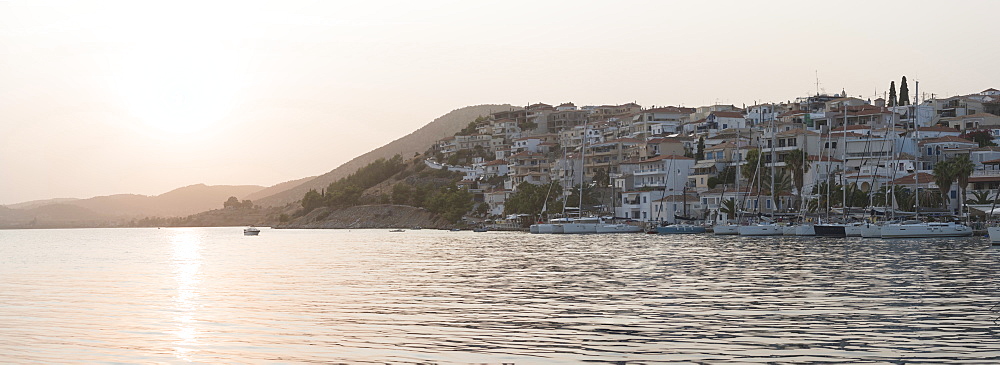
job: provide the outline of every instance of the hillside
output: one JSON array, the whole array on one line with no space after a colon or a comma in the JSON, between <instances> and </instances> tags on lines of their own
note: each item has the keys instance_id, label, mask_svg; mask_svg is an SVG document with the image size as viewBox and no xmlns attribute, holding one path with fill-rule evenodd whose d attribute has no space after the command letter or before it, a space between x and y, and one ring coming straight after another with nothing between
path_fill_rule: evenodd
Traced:
<instances>
[{"instance_id":1,"label":"hillside","mask_svg":"<svg viewBox=\"0 0 1000 365\"><path fill-rule=\"evenodd\" d=\"M258 191L241 198L256 202L261 199L287 190L295 187L317 177L315 176L288 181L277 184Z\"/></svg>"},{"instance_id":2,"label":"hillside","mask_svg":"<svg viewBox=\"0 0 1000 365\"><path fill-rule=\"evenodd\" d=\"M38 225L55 226L107 225L123 219L154 216L167 217L185 216L222 207L227 198L234 196L241 199L266 188L259 186L250 185L234 186L209 186L202 183L176 189L157 196L150 196L131 194L122 194L95 197L87 199L54 199L21 203L6 207L0 213L0 226L11 226L22 225L26 222L35 221Z\"/></svg>"},{"instance_id":3,"label":"hillside","mask_svg":"<svg viewBox=\"0 0 1000 365\"><path fill-rule=\"evenodd\" d=\"M518 108L507 105L479 105L457 109L442 116L413 132L390 143L357 157L333 170L285 191L260 199L254 200L255 204L267 206L280 206L301 200L305 193L311 189L319 190L326 187L331 183L352 173L364 166L380 158L390 158L397 154L405 158L411 157L416 153L423 153L436 141L442 138L453 135L480 116L486 116L493 112Z\"/></svg>"}]
</instances>

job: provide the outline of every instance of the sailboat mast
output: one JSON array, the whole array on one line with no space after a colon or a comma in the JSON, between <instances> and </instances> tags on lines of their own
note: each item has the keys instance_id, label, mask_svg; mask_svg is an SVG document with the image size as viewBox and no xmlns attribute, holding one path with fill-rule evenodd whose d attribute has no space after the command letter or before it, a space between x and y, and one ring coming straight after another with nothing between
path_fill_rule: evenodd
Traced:
<instances>
[{"instance_id":1,"label":"sailboat mast","mask_svg":"<svg viewBox=\"0 0 1000 365\"><path fill-rule=\"evenodd\" d=\"M842 186L842 198L843 218L845 224L847 221L847 183L846 178L847 168L846 149L848 118L847 106L847 102L845 99L843 103L844 121L843 125L844 131L841 145L842 151L842 170L841 174ZM844 97L846 100L846 95Z\"/></svg>"},{"instance_id":2,"label":"sailboat mast","mask_svg":"<svg viewBox=\"0 0 1000 365\"><path fill-rule=\"evenodd\" d=\"M773 113L770 118L771 122L771 174L771 182L770 187L771 193L771 215L773 220L777 207L776 191L777 189L775 182L776 176L775 172L777 160L776 155L777 142L776 139L777 129ZM773 108L773 104L768 106Z\"/></svg>"}]
</instances>

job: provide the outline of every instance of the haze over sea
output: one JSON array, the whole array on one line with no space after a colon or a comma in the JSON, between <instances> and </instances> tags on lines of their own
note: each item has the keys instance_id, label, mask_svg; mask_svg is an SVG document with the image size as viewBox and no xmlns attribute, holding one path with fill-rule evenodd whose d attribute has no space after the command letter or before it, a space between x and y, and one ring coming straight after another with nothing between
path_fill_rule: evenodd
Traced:
<instances>
[{"instance_id":1,"label":"haze over sea","mask_svg":"<svg viewBox=\"0 0 1000 365\"><path fill-rule=\"evenodd\" d=\"M629 235L535 235L501 232L474 233L425 230L391 233L386 230L264 230L259 237L244 237L239 228L0 230L0 362L11 364L56 363L541 363L622 362L632 364L668 362L741 363L795 362L996 363L1000 360L1000 329L997 324L999 250L980 238L908 240Z\"/></svg>"}]
</instances>

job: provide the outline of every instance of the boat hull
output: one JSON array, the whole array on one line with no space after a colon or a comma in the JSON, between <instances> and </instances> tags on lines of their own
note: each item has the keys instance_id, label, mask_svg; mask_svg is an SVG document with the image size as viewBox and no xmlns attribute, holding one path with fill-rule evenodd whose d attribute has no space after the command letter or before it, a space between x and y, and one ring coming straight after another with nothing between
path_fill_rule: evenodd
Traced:
<instances>
[{"instance_id":1,"label":"boat hull","mask_svg":"<svg viewBox=\"0 0 1000 365\"><path fill-rule=\"evenodd\" d=\"M634 233L643 232L641 227L625 224L604 224L596 226L596 233Z\"/></svg>"},{"instance_id":2,"label":"boat hull","mask_svg":"<svg viewBox=\"0 0 1000 365\"><path fill-rule=\"evenodd\" d=\"M973 230L969 227L963 225L951 224L932 225L922 224L892 224L881 227L881 238L922 238L945 237L967 237L973 235Z\"/></svg>"},{"instance_id":3,"label":"boat hull","mask_svg":"<svg viewBox=\"0 0 1000 365\"><path fill-rule=\"evenodd\" d=\"M740 236L770 236L783 235L783 227L774 225L752 225L748 226L739 226L738 231Z\"/></svg>"},{"instance_id":4,"label":"boat hull","mask_svg":"<svg viewBox=\"0 0 1000 365\"><path fill-rule=\"evenodd\" d=\"M713 233L716 235L737 235L739 234L738 230L739 226L737 225L715 225L713 228Z\"/></svg>"},{"instance_id":5,"label":"boat hull","mask_svg":"<svg viewBox=\"0 0 1000 365\"><path fill-rule=\"evenodd\" d=\"M655 228L658 234L692 234L705 233L707 228L701 226L687 225L673 225L669 226L663 226Z\"/></svg>"},{"instance_id":6,"label":"boat hull","mask_svg":"<svg viewBox=\"0 0 1000 365\"><path fill-rule=\"evenodd\" d=\"M845 235L848 237L862 237L863 229L863 225L859 224L851 224L845 226Z\"/></svg>"},{"instance_id":7,"label":"boat hull","mask_svg":"<svg viewBox=\"0 0 1000 365\"><path fill-rule=\"evenodd\" d=\"M796 234L796 226L789 225L791 226L784 226L782 229L783 235L788 236L795 236Z\"/></svg>"},{"instance_id":8,"label":"boat hull","mask_svg":"<svg viewBox=\"0 0 1000 365\"><path fill-rule=\"evenodd\" d=\"M529 232L533 234L537 234L539 233L538 228L539 225L538 224L534 224L529 227Z\"/></svg>"},{"instance_id":9,"label":"boat hull","mask_svg":"<svg viewBox=\"0 0 1000 365\"><path fill-rule=\"evenodd\" d=\"M866 238L881 238L881 226L876 224L866 224L862 226L862 230L861 237Z\"/></svg>"},{"instance_id":10,"label":"boat hull","mask_svg":"<svg viewBox=\"0 0 1000 365\"><path fill-rule=\"evenodd\" d=\"M797 225L795 228L795 232L796 236L815 236L816 234L815 230L814 225L810 224L805 224L801 225Z\"/></svg>"},{"instance_id":11,"label":"boat hull","mask_svg":"<svg viewBox=\"0 0 1000 365\"><path fill-rule=\"evenodd\" d=\"M567 223L562 225L563 230L562 233L567 234L578 234L597 233L597 228L598 224L594 223Z\"/></svg>"},{"instance_id":12,"label":"boat hull","mask_svg":"<svg viewBox=\"0 0 1000 365\"><path fill-rule=\"evenodd\" d=\"M988 237L991 243L995 245L1000 244L1000 227L988 227L987 229Z\"/></svg>"},{"instance_id":13,"label":"boat hull","mask_svg":"<svg viewBox=\"0 0 1000 365\"><path fill-rule=\"evenodd\" d=\"M826 237L835 237L840 238L847 237L846 233L845 226L841 225L814 225L815 236Z\"/></svg>"}]
</instances>

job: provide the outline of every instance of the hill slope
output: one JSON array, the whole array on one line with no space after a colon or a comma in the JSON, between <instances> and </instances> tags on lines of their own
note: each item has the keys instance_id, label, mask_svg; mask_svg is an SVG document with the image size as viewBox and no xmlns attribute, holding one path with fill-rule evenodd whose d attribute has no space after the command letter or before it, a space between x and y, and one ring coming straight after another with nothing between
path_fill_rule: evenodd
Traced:
<instances>
[{"instance_id":1,"label":"hill slope","mask_svg":"<svg viewBox=\"0 0 1000 365\"><path fill-rule=\"evenodd\" d=\"M7 209L0 218L19 222L27 217L36 218L40 221L64 222L99 221L111 219L154 216L168 217L173 216L184 216L222 207L228 197L234 196L241 199L255 192L266 189L262 186L248 185L230 186L226 185L208 186L201 183L176 189L157 196L149 196L133 194L121 194L95 197L87 199L57 199L20 203L9 207L20 207L20 209Z\"/></svg>"},{"instance_id":2,"label":"hill slope","mask_svg":"<svg viewBox=\"0 0 1000 365\"><path fill-rule=\"evenodd\" d=\"M380 158L390 158L398 153L405 158L411 157L416 153L421 153L425 151L436 141L442 138L453 135L478 117L488 115L494 112L516 108L509 105L477 105L454 110L438 118L417 130L390 143L357 157L333 170L285 191L263 198L254 200L255 204L266 206L280 206L300 200L308 190L313 189L319 190L326 187L331 183L352 173L364 166Z\"/></svg>"}]
</instances>

